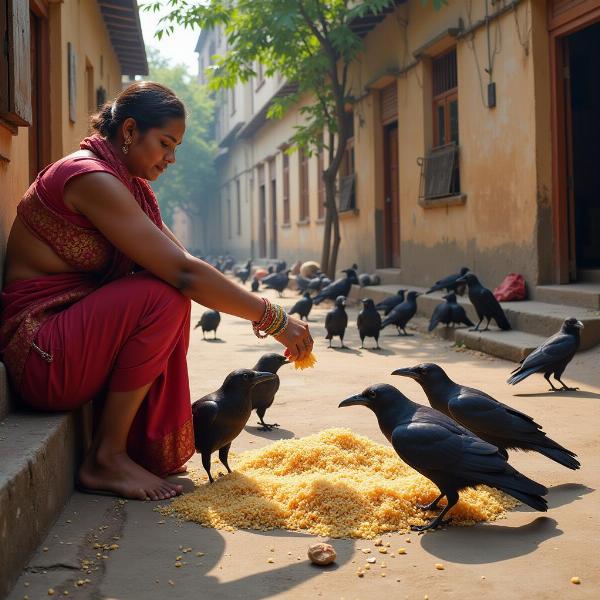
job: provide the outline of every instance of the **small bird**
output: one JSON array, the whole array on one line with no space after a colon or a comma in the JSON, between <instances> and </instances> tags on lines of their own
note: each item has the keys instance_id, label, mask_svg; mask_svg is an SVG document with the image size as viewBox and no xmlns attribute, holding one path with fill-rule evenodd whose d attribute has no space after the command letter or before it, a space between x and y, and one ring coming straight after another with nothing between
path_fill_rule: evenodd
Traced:
<instances>
[{"instance_id":1,"label":"small bird","mask_svg":"<svg viewBox=\"0 0 600 600\"><path fill-rule=\"evenodd\" d=\"M313 301L311 296L309 292L305 292L302 299L298 300L288 312L289 315L298 314L301 319L306 319L308 322L308 316L310 313L313 305Z\"/></svg>"},{"instance_id":2,"label":"small bird","mask_svg":"<svg viewBox=\"0 0 600 600\"><path fill-rule=\"evenodd\" d=\"M365 389L362 393L343 400L338 407L362 405L371 409L376 415L381 431L390 442L401 459L414 469L432 481L440 489L440 495L428 506L420 506L423 510L432 511L436 509L440 500L445 496L448 503L433 520L424 526L412 526L413 530L422 531L449 523L451 519L444 520L444 516L458 502L460 490L482 484L497 488L539 511L547 511L547 503L543 496L548 492L545 487L519 473L509 464L496 447L482 440L444 414L434 409L411 401L392 385L376 384Z\"/></svg>"},{"instance_id":3,"label":"small bird","mask_svg":"<svg viewBox=\"0 0 600 600\"><path fill-rule=\"evenodd\" d=\"M261 382L254 386L251 394L253 410L255 409L260 420L259 424L263 426L258 429L266 431L270 430L274 427L279 427L278 423L269 424L264 422L264 416L267 409L273 404L274 398L280 386L280 380L277 374L278 369L282 366L289 363L285 356L274 353L267 353L262 356L253 368L253 371L273 373L275 377L273 380Z\"/></svg>"},{"instance_id":4,"label":"small bird","mask_svg":"<svg viewBox=\"0 0 600 600\"><path fill-rule=\"evenodd\" d=\"M251 291L254 292L258 292L260 283L260 282L256 277L252 279L251 286Z\"/></svg>"},{"instance_id":5,"label":"small bird","mask_svg":"<svg viewBox=\"0 0 600 600\"><path fill-rule=\"evenodd\" d=\"M344 345L343 340L348 321L348 317L345 310L346 302L346 296L340 295L335 300L335 307L327 312L325 319L325 327L327 334L325 339L329 339L329 348L331 348L332 340L334 336L340 336L341 348L347 348Z\"/></svg>"},{"instance_id":6,"label":"small bird","mask_svg":"<svg viewBox=\"0 0 600 600\"><path fill-rule=\"evenodd\" d=\"M580 346L580 330L584 327L582 322L572 317L565 320L559 332L553 335L526 357L516 369L512 371L507 383L514 385L526 378L533 373L544 373L544 377L551 386L551 391L574 391L579 388L569 388L561 379L562 374ZM561 383L562 387L558 388L553 385L550 378L553 373L554 378Z\"/></svg>"},{"instance_id":7,"label":"small bird","mask_svg":"<svg viewBox=\"0 0 600 600\"><path fill-rule=\"evenodd\" d=\"M435 283L426 293L427 294L444 289L448 292L458 292L456 291L464 287L464 282L459 283L459 281L465 274L469 272L469 268L465 267L462 267L459 272L445 277Z\"/></svg>"},{"instance_id":8,"label":"small bird","mask_svg":"<svg viewBox=\"0 0 600 600\"><path fill-rule=\"evenodd\" d=\"M370 298L365 298L361 300L363 307L357 317L357 326L361 340L361 348L364 348L364 341L365 337L374 337L376 341L376 349L380 349L378 341L382 324L381 316L380 315L375 308L374 301Z\"/></svg>"},{"instance_id":9,"label":"small bird","mask_svg":"<svg viewBox=\"0 0 600 600\"><path fill-rule=\"evenodd\" d=\"M438 304L433 311L428 329L429 332L436 328L439 323L443 323L447 326L451 324L464 324L468 326L473 326L474 324L469 320L463 307L456 302L456 294L452 292L443 296L446 302Z\"/></svg>"},{"instance_id":10,"label":"small bird","mask_svg":"<svg viewBox=\"0 0 600 600\"><path fill-rule=\"evenodd\" d=\"M396 369L392 374L407 377L415 380L421 385L432 407L450 417L485 441L496 446L504 457L508 458L507 450L516 449L526 451L535 451L570 469L580 469L580 463L575 459L576 454L549 438L538 423L530 416L498 401L483 391L458 384L451 380L439 365L432 363L423 363L411 368Z\"/></svg>"},{"instance_id":11,"label":"small bird","mask_svg":"<svg viewBox=\"0 0 600 600\"><path fill-rule=\"evenodd\" d=\"M374 274L373 275L366 273L358 275L358 279L360 287L375 286L380 284L380 279L378 275Z\"/></svg>"},{"instance_id":12,"label":"small bird","mask_svg":"<svg viewBox=\"0 0 600 600\"><path fill-rule=\"evenodd\" d=\"M406 290L400 288L395 295L389 296L380 302L376 304L376 310L384 310L384 316L388 315L394 307L401 303L405 301L405 294Z\"/></svg>"},{"instance_id":13,"label":"small bird","mask_svg":"<svg viewBox=\"0 0 600 600\"><path fill-rule=\"evenodd\" d=\"M311 279L304 277L300 274L296 275L296 285L299 292L299 295L304 293L307 289L309 283L310 283Z\"/></svg>"},{"instance_id":14,"label":"small bird","mask_svg":"<svg viewBox=\"0 0 600 600\"><path fill-rule=\"evenodd\" d=\"M265 288L269 289L273 289L277 291L281 297L284 289L287 288L289 281L289 274L291 270L287 269L288 270L276 272L268 275L263 278L261 283Z\"/></svg>"},{"instance_id":15,"label":"small bird","mask_svg":"<svg viewBox=\"0 0 600 600\"><path fill-rule=\"evenodd\" d=\"M278 261L275 266L275 271L278 272L282 272L286 270L287 268L287 262L284 260L280 260L282 261ZM291 271L291 270L292 269L288 270Z\"/></svg>"},{"instance_id":16,"label":"small bird","mask_svg":"<svg viewBox=\"0 0 600 600\"><path fill-rule=\"evenodd\" d=\"M225 272L229 270L232 270L235 263L235 262L234 258L228 255L229 256L226 256L223 262L223 272Z\"/></svg>"},{"instance_id":17,"label":"small bird","mask_svg":"<svg viewBox=\"0 0 600 600\"><path fill-rule=\"evenodd\" d=\"M421 294L415 291L409 291L405 301L395 306L383 321L381 327L382 329L391 324L395 325L398 331L398 335L401 335L399 330L402 330L402 335L407 336L414 335L407 333L405 328L408 323L414 316L416 314L417 308L416 298Z\"/></svg>"},{"instance_id":18,"label":"small bird","mask_svg":"<svg viewBox=\"0 0 600 600\"><path fill-rule=\"evenodd\" d=\"M248 369L238 369L229 374L220 388L192 403L192 412L196 451L201 454L203 465L209 477L210 483L215 482L210 471L212 453L218 450L221 463L231 472L228 462L228 454L232 442L240 433L249 419L252 409L251 391L256 385L274 379L276 375L266 372L259 372Z\"/></svg>"},{"instance_id":19,"label":"small bird","mask_svg":"<svg viewBox=\"0 0 600 600\"><path fill-rule=\"evenodd\" d=\"M247 280L250 276L252 267L252 261L253 260L249 259L243 268L239 269L235 272L235 276L245 285Z\"/></svg>"},{"instance_id":20,"label":"small bird","mask_svg":"<svg viewBox=\"0 0 600 600\"><path fill-rule=\"evenodd\" d=\"M216 332L221 320L221 316L219 311L208 309L201 315L201 319L197 323L194 329L201 327L203 335L203 339L205 339L205 332L214 331L214 339L216 339Z\"/></svg>"},{"instance_id":21,"label":"small bird","mask_svg":"<svg viewBox=\"0 0 600 600\"><path fill-rule=\"evenodd\" d=\"M470 331L479 331L479 327L485 317L487 320L486 327L482 331L488 331L491 318L495 320L499 328L503 330L510 330L511 326L500 304L491 291L483 286L479 281L475 274L468 272L465 276L457 280L457 283L467 283L468 287L468 296L476 311L479 319L478 324Z\"/></svg>"},{"instance_id":22,"label":"small bird","mask_svg":"<svg viewBox=\"0 0 600 600\"><path fill-rule=\"evenodd\" d=\"M307 286L307 291L319 293L322 289L331 284L331 280L322 273L318 273L316 277L312 278L309 282Z\"/></svg>"},{"instance_id":23,"label":"small bird","mask_svg":"<svg viewBox=\"0 0 600 600\"><path fill-rule=\"evenodd\" d=\"M338 279L321 289L321 291L314 297L314 304L317 305L325 299L329 299L333 300L340 295L348 296L352 286L354 284L358 285L358 281L356 271L353 269L346 269L342 271L346 274L346 276Z\"/></svg>"}]
</instances>

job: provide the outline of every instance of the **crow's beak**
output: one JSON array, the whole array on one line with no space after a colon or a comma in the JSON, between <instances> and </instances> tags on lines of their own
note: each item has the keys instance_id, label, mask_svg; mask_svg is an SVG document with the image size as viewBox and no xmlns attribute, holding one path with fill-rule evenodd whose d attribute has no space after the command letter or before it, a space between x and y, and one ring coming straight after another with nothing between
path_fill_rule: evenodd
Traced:
<instances>
[{"instance_id":1,"label":"crow's beak","mask_svg":"<svg viewBox=\"0 0 600 600\"><path fill-rule=\"evenodd\" d=\"M399 369L395 369L391 374L394 375L406 377L413 379L417 379L417 373L411 368L403 368Z\"/></svg>"},{"instance_id":2,"label":"crow's beak","mask_svg":"<svg viewBox=\"0 0 600 600\"><path fill-rule=\"evenodd\" d=\"M581 329L585 328L584 327L584 326L582 322L578 320L575 325L577 327Z\"/></svg>"},{"instance_id":3,"label":"crow's beak","mask_svg":"<svg viewBox=\"0 0 600 600\"><path fill-rule=\"evenodd\" d=\"M342 401L337 407L344 407L358 405L368 406L368 400L361 394L357 395L354 395Z\"/></svg>"},{"instance_id":4,"label":"crow's beak","mask_svg":"<svg viewBox=\"0 0 600 600\"><path fill-rule=\"evenodd\" d=\"M290 364L291 361L287 360L285 360L282 364L282 365L289 364Z\"/></svg>"},{"instance_id":5,"label":"crow's beak","mask_svg":"<svg viewBox=\"0 0 600 600\"><path fill-rule=\"evenodd\" d=\"M272 373L268 372L264 372L256 371L252 382L255 385L262 382L266 381L270 381L276 379L276 375Z\"/></svg>"}]
</instances>

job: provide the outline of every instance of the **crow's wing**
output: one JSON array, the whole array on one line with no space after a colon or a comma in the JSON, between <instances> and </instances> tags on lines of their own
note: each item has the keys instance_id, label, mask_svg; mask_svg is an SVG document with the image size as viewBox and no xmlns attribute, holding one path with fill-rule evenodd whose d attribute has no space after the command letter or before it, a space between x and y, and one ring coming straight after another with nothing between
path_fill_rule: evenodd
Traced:
<instances>
[{"instance_id":1,"label":"crow's wing","mask_svg":"<svg viewBox=\"0 0 600 600\"><path fill-rule=\"evenodd\" d=\"M429 326L427 330L432 331L443 319L449 320L451 316L451 306L446 302L439 304L435 307L431 317Z\"/></svg>"},{"instance_id":2,"label":"crow's wing","mask_svg":"<svg viewBox=\"0 0 600 600\"><path fill-rule=\"evenodd\" d=\"M194 419L195 429L197 428L200 435L209 431L217 417L219 410L217 403L213 400L206 400L200 399L192 404L192 412Z\"/></svg>"},{"instance_id":3,"label":"crow's wing","mask_svg":"<svg viewBox=\"0 0 600 600\"><path fill-rule=\"evenodd\" d=\"M525 358L519 370L540 370L545 367L569 358L574 354L577 349L577 341L575 337L571 335L560 332L552 336Z\"/></svg>"},{"instance_id":4,"label":"crow's wing","mask_svg":"<svg viewBox=\"0 0 600 600\"><path fill-rule=\"evenodd\" d=\"M413 422L398 426L393 430L391 438L392 444L399 455L404 461L416 470L422 473L429 473L433 471L441 471L463 477L471 473L502 472L506 464L505 460L499 455L496 447L468 433L455 433L441 423Z\"/></svg>"},{"instance_id":5,"label":"crow's wing","mask_svg":"<svg viewBox=\"0 0 600 600\"><path fill-rule=\"evenodd\" d=\"M448 402L448 410L453 419L480 437L506 438L515 437L525 434L537 432L541 427L531 417L497 401L488 395L473 389L463 388L460 393Z\"/></svg>"}]
</instances>

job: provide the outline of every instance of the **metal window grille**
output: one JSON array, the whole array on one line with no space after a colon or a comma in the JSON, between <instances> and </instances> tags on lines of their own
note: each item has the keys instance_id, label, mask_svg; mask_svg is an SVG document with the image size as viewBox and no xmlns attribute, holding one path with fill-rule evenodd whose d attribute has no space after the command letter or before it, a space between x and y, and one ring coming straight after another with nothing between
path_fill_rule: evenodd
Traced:
<instances>
[{"instance_id":1,"label":"metal window grille","mask_svg":"<svg viewBox=\"0 0 600 600\"><path fill-rule=\"evenodd\" d=\"M433 95L437 96L457 87L457 67L456 48L432 61L432 73Z\"/></svg>"},{"instance_id":2,"label":"metal window grille","mask_svg":"<svg viewBox=\"0 0 600 600\"><path fill-rule=\"evenodd\" d=\"M356 207L355 179L356 179L355 173L351 174L340 178L340 181L338 195L339 212L354 210Z\"/></svg>"},{"instance_id":3,"label":"metal window grille","mask_svg":"<svg viewBox=\"0 0 600 600\"><path fill-rule=\"evenodd\" d=\"M425 157L418 157L417 162L421 169L420 199L434 199L459 193L458 186L458 146L454 143L435 148Z\"/></svg>"}]
</instances>

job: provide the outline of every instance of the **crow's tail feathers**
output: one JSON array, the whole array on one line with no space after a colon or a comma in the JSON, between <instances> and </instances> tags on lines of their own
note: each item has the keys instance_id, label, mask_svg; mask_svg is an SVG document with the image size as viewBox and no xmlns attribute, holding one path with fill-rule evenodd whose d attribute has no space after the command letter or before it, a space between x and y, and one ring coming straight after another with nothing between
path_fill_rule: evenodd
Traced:
<instances>
[{"instance_id":1,"label":"crow's tail feathers","mask_svg":"<svg viewBox=\"0 0 600 600\"><path fill-rule=\"evenodd\" d=\"M580 468L580 462L575 457L577 456L573 452L556 444L557 447L550 447L540 446L535 448L538 452L564 466L573 470L576 470Z\"/></svg>"},{"instance_id":2,"label":"crow's tail feathers","mask_svg":"<svg viewBox=\"0 0 600 600\"><path fill-rule=\"evenodd\" d=\"M512 372L514 374L506 380L508 384L514 385L518 383L523 380L537 371L536 369L526 369L521 371L521 367Z\"/></svg>"},{"instance_id":3,"label":"crow's tail feathers","mask_svg":"<svg viewBox=\"0 0 600 600\"><path fill-rule=\"evenodd\" d=\"M500 329L505 330L511 330L511 326L503 311L501 311L494 317L497 324Z\"/></svg>"}]
</instances>

